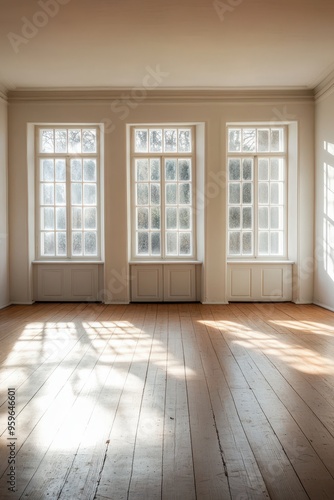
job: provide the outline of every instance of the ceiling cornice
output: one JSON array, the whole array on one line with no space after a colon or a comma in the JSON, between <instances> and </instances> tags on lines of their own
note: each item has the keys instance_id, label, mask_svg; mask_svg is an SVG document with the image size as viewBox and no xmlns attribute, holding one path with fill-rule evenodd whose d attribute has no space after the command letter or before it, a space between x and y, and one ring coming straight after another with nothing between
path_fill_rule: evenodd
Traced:
<instances>
[{"instance_id":1,"label":"ceiling cornice","mask_svg":"<svg viewBox=\"0 0 334 500\"><path fill-rule=\"evenodd\" d=\"M245 102L260 101L264 102L273 101L314 101L314 90L302 88L282 89L169 89L158 89L154 90L136 87L134 88L100 89L63 89L65 90L27 89L14 90L8 92L8 99L10 103L22 102L83 101L109 101L118 99L122 101L126 101L130 99L139 102L188 102L192 103L197 102Z\"/></svg>"},{"instance_id":2,"label":"ceiling cornice","mask_svg":"<svg viewBox=\"0 0 334 500\"><path fill-rule=\"evenodd\" d=\"M314 90L315 100L317 101L323 99L334 91L334 70L317 85Z\"/></svg>"},{"instance_id":3,"label":"ceiling cornice","mask_svg":"<svg viewBox=\"0 0 334 500\"><path fill-rule=\"evenodd\" d=\"M7 104L8 98L8 96L7 89L0 84L0 100L5 101Z\"/></svg>"}]
</instances>

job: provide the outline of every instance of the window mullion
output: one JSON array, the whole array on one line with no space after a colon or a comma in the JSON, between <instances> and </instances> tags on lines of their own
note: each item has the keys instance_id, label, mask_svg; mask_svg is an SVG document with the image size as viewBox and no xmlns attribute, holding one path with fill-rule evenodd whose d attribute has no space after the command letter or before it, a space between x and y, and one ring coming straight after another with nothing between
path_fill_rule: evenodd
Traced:
<instances>
[{"instance_id":1,"label":"window mullion","mask_svg":"<svg viewBox=\"0 0 334 500\"><path fill-rule=\"evenodd\" d=\"M71 258L72 253L71 248L72 248L71 243L72 239L71 216L71 210L72 212L71 203L71 186L70 163L70 156L66 156L66 232L67 258Z\"/></svg>"},{"instance_id":2,"label":"window mullion","mask_svg":"<svg viewBox=\"0 0 334 500\"><path fill-rule=\"evenodd\" d=\"M258 253L258 241L259 237L258 218L258 212L259 208L258 203L258 156L254 156L254 194L253 215L254 231L253 235L254 239L254 257L257 258L259 254Z\"/></svg>"},{"instance_id":3,"label":"window mullion","mask_svg":"<svg viewBox=\"0 0 334 500\"><path fill-rule=\"evenodd\" d=\"M166 246L167 236L165 232L165 219L166 215L165 194L165 162L166 156L161 156L161 161L160 166L161 170L160 177L160 182L161 196L160 200L161 204L160 208L161 232L161 255L162 259L166 259Z\"/></svg>"}]
</instances>

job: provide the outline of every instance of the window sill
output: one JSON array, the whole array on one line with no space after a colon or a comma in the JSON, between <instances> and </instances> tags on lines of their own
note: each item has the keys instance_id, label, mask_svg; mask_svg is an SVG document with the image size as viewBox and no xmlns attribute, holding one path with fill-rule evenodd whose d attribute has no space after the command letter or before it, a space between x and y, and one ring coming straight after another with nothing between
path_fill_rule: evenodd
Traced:
<instances>
[{"instance_id":1,"label":"window sill","mask_svg":"<svg viewBox=\"0 0 334 500\"><path fill-rule=\"evenodd\" d=\"M197 265L202 264L202 261L194 260L178 260L174 261L168 260L150 260L146 261L140 260L141 261L132 260L128 262L131 265L144 265L148 264L150 265L154 264L159 265L168 265L173 264L171 265L179 264L177 265L187 264L187 265L191 264L195 264Z\"/></svg>"},{"instance_id":2,"label":"window sill","mask_svg":"<svg viewBox=\"0 0 334 500\"><path fill-rule=\"evenodd\" d=\"M228 261L227 259L227 264L238 264L238 265L242 264L249 265L249 264L254 265L254 264L263 265L267 264L272 265L285 265L283 264L290 265L295 264L295 262L290 260L261 260L257 259L241 260L235 260L229 259Z\"/></svg>"},{"instance_id":3,"label":"window sill","mask_svg":"<svg viewBox=\"0 0 334 500\"><path fill-rule=\"evenodd\" d=\"M63 265L63 264L67 265L76 264L74 265L81 264L100 264L98 265L104 264L104 261L96 260L45 260L36 260L31 262L33 263L31 264L38 265L45 264L50 265L48 264Z\"/></svg>"}]
</instances>

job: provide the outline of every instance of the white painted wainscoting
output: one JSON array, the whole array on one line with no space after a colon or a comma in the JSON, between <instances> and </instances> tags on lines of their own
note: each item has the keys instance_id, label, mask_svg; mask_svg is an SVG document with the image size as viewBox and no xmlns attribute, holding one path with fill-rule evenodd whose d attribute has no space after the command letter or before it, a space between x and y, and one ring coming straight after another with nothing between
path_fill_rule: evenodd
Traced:
<instances>
[{"instance_id":1,"label":"white painted wainscoting","mask_svg":"<svg viewBox=\"0 0 334 500\"><path fill-rule=\"evenodd\" d=\"M288 261L276 262L246 262L235 261L227 263L227 297L229 302L236 301L260 301L264 302L273 301L288 301L292 300L292 270L293 262Z\"/></svg>"},{"instance_id":2,"label":"white painted wainscoting","mask_svg":"<svg viewBox=\"0 0 334 500\"><path fill-rule=\"evenodd\" d=\"M102 288L103 263L60 263L62 262L46 263L36 262L34 265L34 301L79 301L77 302L87 301L93 302L101 300L99 292Z\"/></svg>"},{"instance_id":3,"label":"white painted wainscoting","mask_svg":"<svg viewBox=\"0 0 334 500\"><path fill-rule=\"evenodd\" d=\"M136 263L130 265L131 279L131 302L194 302L200 300L200 283L201 263L185 263L183 262L158 264L157 263Z\"/></svg>"}]
</instances>

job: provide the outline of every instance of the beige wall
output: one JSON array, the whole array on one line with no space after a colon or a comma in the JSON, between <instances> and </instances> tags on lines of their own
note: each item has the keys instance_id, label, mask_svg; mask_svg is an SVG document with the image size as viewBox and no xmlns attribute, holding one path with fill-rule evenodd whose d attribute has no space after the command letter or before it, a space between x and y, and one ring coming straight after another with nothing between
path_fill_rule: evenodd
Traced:
<instances>
[{"instance_id":1,"label":"beige wall","mask_svg":"<svg viewBox=\"0 0 334 500\"><path fill-rule=\"evenodd\" d=\"M318 304L334 310L334 123L333 119L334 115L334 93L328 94L316 102L316 196L315 215L316 219L315 230L315 255L316 259L315 263L314 284L314 302Z\"/></svg>"},{"instance_id":2,"label":"beige wall","mask_svg":"<svg viewBox=\"0 0 334 500\"><path fill-rule=\"evenodd\" d=\"M294 256L297 260L294 298L298 302L311 302L313 292L313 277L301 272L301 265L313 257L313 222L314 134L313 130L314 116L313 102L279 99L271 102L257 98L249 102L219 102L191 101L176 102L171 100L158 102L143 101L139 104L134 101L117 112L111 110L111 102L94 100L77 102L13 102L10 106L9 135L10 169L11 282L11 297L14 302L30 302L32 298L32 281L31 262L34 256L33 233L33 172L28 173L27 148L27 124L40 122L53 123L99 123L104 120L111 120L116 128L109 133L110 121L105 136L105 289L114 289L114 300L120 302L129 300L129 292L126 277L128 270L127 245L127 186L126 163L126 123L205 122L205 160L206 164L205 181L205 247L202 302L226 303L226 266L225 213L226 197L225 186L221 179L225 170L225 123L232 121L246 122L292 120L298 124L299 143L298 154L298 231L300 242Z\"/></svg>"},{"instance_id":3,"label":"beige wall","mask_svg":"<svg viewBox=\"0 0 334 500\"><path fill-rule=\"evenodd\" d=\"M0 98L0 308L1 308L9 304L9 271L8 236L8 208L7 185L7 177L8 173L7 162L7 104Z\"/></svg>"}]
</instances>

